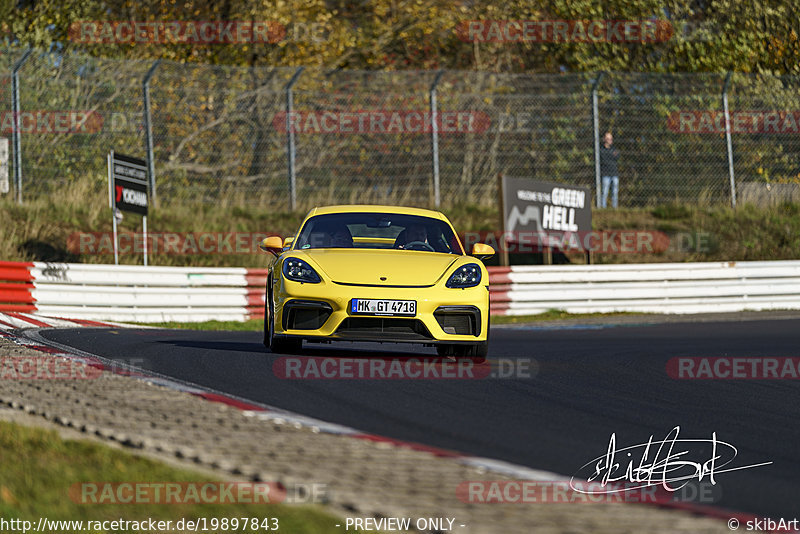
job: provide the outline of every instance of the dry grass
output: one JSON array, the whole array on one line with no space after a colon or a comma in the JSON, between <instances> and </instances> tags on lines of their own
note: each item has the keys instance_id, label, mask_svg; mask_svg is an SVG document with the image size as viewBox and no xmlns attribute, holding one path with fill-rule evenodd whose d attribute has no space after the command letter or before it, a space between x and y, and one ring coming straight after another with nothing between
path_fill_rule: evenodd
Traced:
<instances>
[{"instance_id":1,"label":"dry grass","mask_svg":"<svg viewBox=\"0 0 800 534\"><path fill-rule=\"evenodd\" d=\"M598 263L620 263L790 259L800 259L800 205L786 204L773 208L758 208L746 205L736 210L725 207L697 207L680 204L668 204L652 208L605 210L594 210L593 225L595 230L651 230L661 232L669 237L670 247L658 253L624 254L595 254L594 261ZM93 263L113 263L113 254L80 254L68 247L69 236L79 232L111 232L112 226L105 177L95 176L71 183L56 195L41 195L18 206L10 194L0 198L0 259L16 261L63 261ZM150 232L230 232L292 234L307 211L287 212L282 198L277 204L267 193L258 198L238 193L223 194L214 202L195 204L179 202L162 202L152 210L148 222ZM259 251L241 254L208 253L180 254L151 254L150 263L156 265L240 266L263 267L266 259ZM444 210L459 231L496 231L499 227L497 208L474 205L457 205ZM141 231L141 217L127 213L119 231ZM512 264L540 263L539 255L512 255ZM128 253L119 257L122 264L142 264L141 254ZM582 254L569 254L572 263L583 262Z\"/></svg>"}]
</instances>

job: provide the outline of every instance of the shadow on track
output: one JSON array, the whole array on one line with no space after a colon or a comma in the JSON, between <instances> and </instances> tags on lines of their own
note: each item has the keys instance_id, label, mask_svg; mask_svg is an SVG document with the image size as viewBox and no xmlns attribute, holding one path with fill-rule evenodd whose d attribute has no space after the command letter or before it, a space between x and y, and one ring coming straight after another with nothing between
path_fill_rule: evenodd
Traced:
<instances>
[{"instance_id":1,"label":"shadow on track","mask_svg":"<svg viewBox=\"0 0 800 534\"><path fill-rule=\"evenodd\" d=\"M284 355L335 358L362 359L383 359L388 360L414 358L420 361L453 361L452 359L444 358L434 354L421 354L408 349L417 348L413 345L405 346L401 349L392 350L389 346L384 350L377 351L373 348L359 348L357 344L346 342L346 346L325 346L318 344L307 344L297 353L273 353L261 343L255 342L238 342L214 340L205 341L196 339L171 339L169 340L156 340L157 344L171 345L176 347L228 352L239 352L258 353L268 356L279 356Z\"/></svg>"},{"instance_id":2,"label":"shadow on track","mask_svg":"<svg viewBox=\"0 0 800 534\"><path fill-rule=\"evenodd\" d=\"M169 345L184 348L191 348L220 351L229 351L254 353L259 352L265 352L264 344L260 343L234 342L220 341L203 341L194 339L190 340L180 339L174 340L159 340L155 343Z\"/></svg>"}]
</instances>

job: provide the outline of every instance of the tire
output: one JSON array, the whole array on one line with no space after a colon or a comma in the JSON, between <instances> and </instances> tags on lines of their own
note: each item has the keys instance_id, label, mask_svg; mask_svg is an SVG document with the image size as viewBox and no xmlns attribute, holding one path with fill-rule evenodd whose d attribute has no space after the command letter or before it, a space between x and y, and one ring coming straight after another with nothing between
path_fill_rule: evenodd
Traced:
<instances>
[{"instance_id":1,"label":"tire","mask_svg":"<svg viewBox=\"0 0 800 534\"><path fill-rule=\"evenodd\" d=\"M267 296L265 306L265 331L264 342L265 346L269 348L272 353L298 353L302 348L302 339L280 338L275 336L274 331L274 305L272 297L272 283L270 277L267 282Z\"/></svg>"},{"instance_id":2,"label":"tire","mask_svg":"<svg viewBox=\"0 0 800 534\"><path fill-rule=\"evenodd\" d=\"M441 357L453 357L457 359L470 359L476 363L485 363L488 353L488 341L484 342L467 345L451 345L445 344L436 346L437 354Z\"/></svg>"},{"instance_id":3,"label":"tire","mask_svg":"<svg viewBox=\"0 0 800 534\"><path fill-rule=\"evenodd\" d=\"M455 346L451 345L437 344L436 347L437 355L441 357L449 357L454 356L454 350Z\"/></svg>"},{"instance_id":4,"label":"tire","mask_svg":"<svg viewBox=\"0 0 800 534\"><path fill-rule=\"evenodd\" d=\"M485 342L475 344L470 347L471 351L471 355L466 356L472 359L476 363L485 363L487 358L489 345L488 340Z\"/></svg>"}]
</instances>

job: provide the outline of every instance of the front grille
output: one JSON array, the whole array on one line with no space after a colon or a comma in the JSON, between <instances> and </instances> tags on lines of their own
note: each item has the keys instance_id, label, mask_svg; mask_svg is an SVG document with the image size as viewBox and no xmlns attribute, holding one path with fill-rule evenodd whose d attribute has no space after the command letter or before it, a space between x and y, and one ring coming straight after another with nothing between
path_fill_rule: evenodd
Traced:
<instances>
[{"instance_id":1,"label":"front grille","mask_svg":"<svg viewBox=\"0 0 800 534\"><path fill-rule=\"evenodd\" d=\"M327 303L310 301L291 301L284 305L283 314L284 329L313 330L321 328L333 311Z\"/></svg>"},{"instance_id":2,"label":"front grille","mask_svg":"<svg viewBox=\"0 0 800 534\"><path fill-rule=\"evenodd\" d=\"M337 336L344 338L364 338L377 339L384 338L393 339L426 340L433 338L422 322L417 319L372 317L349 317L342 322L336 332Z\"/></svg>"},{"instance_id":3,"label":"front grille","mask_svg":"<svg viewBox=\"0 0 800 534\"><path fill-rule=\"evenodd\" d=\"M456 335L471 335L476 336L480 334L480 312L476 307L470 306L441 306L434 312L434 316L440 326L445 333Z\"/></svg>"}]
</instances>

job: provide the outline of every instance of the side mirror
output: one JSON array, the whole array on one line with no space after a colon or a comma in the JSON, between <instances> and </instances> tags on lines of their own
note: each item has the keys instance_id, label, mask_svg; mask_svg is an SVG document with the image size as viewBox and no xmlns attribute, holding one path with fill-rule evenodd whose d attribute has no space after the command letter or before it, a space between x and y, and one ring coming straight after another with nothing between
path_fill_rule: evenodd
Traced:
<instances>
[{"instance_id":1,"label":"side mirror","mask_svg":"<svg viewBox=\"0 0 800 534\"><path fill-rule=\"evenodd\" d=\"M271 253L278 257L282 251L282 246L283 244L281 239L278 235L264 238L259 246L262 251Z\"/></svg>"},{"instance_id":2,"label":"side mirror","mask_svg":"<svg viewBox=\"0 0 800 534\"><path fill-rule=\"evenodd\" d=\"M283 250L288 250L291 246L294 240L294 237L286 237L283 242Z\"/></svg>"},{"instance_id":3,"label":"side mirror","mask_svg":"<svg viewBox=\"0 0 800 534\"><path fill-rule=\"evenodd\" d=\"M471 253L470 254L480 259L485 259L490 257L495 254L495 250L490 246L486 244L480 243L475 243L472 247Z\"/></svg>"}]
</instances>

